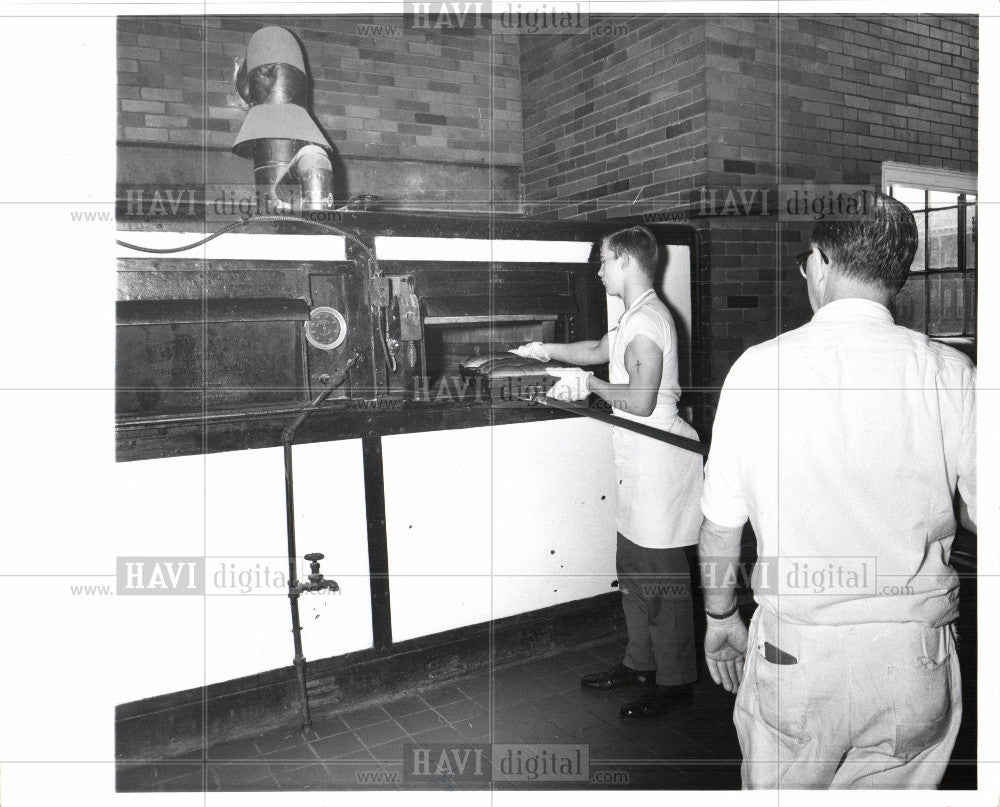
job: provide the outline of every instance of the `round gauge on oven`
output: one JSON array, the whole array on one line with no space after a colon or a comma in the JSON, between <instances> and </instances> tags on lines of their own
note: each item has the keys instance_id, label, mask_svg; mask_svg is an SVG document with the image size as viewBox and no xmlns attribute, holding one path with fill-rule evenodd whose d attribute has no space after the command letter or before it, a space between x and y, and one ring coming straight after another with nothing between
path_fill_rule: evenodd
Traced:
<instances>
[{"instance_id":1,"label":"round gauge on oven","mask_svg":"<svg viewBox=\"0 0 1000 807\"><path fill-rule=\"evenodd\" d=\"M320 306L310 311L310 318L305 324L305 332L308 343L321 350L333 350L343 343L347 335L347 325L344 316L336 309L326 306Z\"/></svg>"}]
</instances>

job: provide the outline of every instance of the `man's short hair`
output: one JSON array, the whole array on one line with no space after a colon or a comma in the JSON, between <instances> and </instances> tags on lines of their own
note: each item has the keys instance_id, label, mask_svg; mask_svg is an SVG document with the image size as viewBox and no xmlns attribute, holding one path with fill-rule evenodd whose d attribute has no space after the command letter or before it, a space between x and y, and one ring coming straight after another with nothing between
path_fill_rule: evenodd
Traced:
<instances>
[{"instance_id":1,"label":"man's short hair","mask_svg":"<svg viewBox=\"0 0 1000 807\"><path fill-rule=\"evenodd\" d=\"M640 225L620 230L604 237L602 242L616 258L620 258L623 252L628 253L644 273L652 280L657 267L659 255L659 248L655 237L649 229Z\"/></svg>"},{"instance_id":2,"label":"man's short hair","mask_svg":"<svg viewBox=\"0 0 1000 807\"><path fill-rule=\"evenodd\" d=\"M899 201L883 194L864 191L851 196L857 204L835 220L825 220L816 224L810 242L820 248L842 274L862 282L883 287L897 293L905 283L917 248L918 233L914 217L911 211Z\"/></svg>"}]
</instances>

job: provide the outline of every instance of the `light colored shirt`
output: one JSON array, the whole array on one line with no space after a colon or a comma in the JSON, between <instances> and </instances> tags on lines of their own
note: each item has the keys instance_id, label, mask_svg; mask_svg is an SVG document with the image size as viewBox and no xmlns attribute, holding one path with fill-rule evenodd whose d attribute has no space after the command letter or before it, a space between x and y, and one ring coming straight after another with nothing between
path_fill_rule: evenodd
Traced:
<instances>
[{"instance_id":1,"label":"light colored shirt","mask_svg":"<svg viewBox=\"0 0 1000 807\"><path fill-rule=\"evenodd\" d=\"M662 350L663 365L654 411L648 416L639 416L614 408L614 415L667 430L678 414L678 403L681 392L678 379L679 371L676 327L668 308L656 295L651 288L632 303L621 316L616 329L612 333L609 373L609 381L614 384L629 384L629 377L625 362L625 354L628 347L638 335L645 336Z\"/></svg>"},{"instance_id":2,"label":"light colored shirt","mask_svg":"<svg viewBox=\"0 0 1000 807\"><path fill-rule=\"evenodd\" d=\"M703 463L699 455L633 432L615 427L612 432L618 487L617 530L635 544L649 548L673 548L696 544L701 517L698 505L701 494ZM678 415L677 403L680 396L676 327L666 306L651 289L627 307L611 337L609 379L611 384L629 384L629 377L625 362L625 351L638 335L647 336L663 353L663 367L654 410L648 417L642 417L612 408L615 415L692 439L698 440L696 431Z\"/></svg>"},{"instance_id":3,"label":"light colored shirt","mask_svg":"<svg viewBox=\"0 0 1000 807\"><path fill-rule=\"evenodd\" d=\"M841 299L822 307L807 325L744 352L727 376L716 417L701 506L706 519L732 529L750 519L757 537L759 562L753 583L757 602L788 623L829 625L915 621L938 627L957 617L958 576L948 564L956 526L952 501L957 488L975 520L976 500L975 366L964 354L895 323L886 307L865 299Z\"/></svg>"}]
</instances>

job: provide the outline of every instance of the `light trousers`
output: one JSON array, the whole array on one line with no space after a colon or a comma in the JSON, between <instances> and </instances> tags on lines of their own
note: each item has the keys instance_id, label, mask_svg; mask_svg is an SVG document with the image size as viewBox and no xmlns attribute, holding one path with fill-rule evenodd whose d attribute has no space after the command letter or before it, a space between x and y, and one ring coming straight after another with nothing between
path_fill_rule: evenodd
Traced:
<instances>
[{"instance_id":1,"label":"light trousers","mask_svg":"<svg viewBox=\"0 0 1000 807\"><path fill-rule=\"evenodd\" d=\"M799 626L781 622L763 606L758 608L751 623L744 676L737 696L734 719L743 755L742 776L744 789L773 788L793 789L858 788L873 789L936 788L941 781L957 736L962 714L960 673L952 624L936 628L917 623L878 623L843 626ZM771 659L794 657L796 663L775 664ZM767 650L766 642L784 655Z\"/></svg>"}]
</instances>

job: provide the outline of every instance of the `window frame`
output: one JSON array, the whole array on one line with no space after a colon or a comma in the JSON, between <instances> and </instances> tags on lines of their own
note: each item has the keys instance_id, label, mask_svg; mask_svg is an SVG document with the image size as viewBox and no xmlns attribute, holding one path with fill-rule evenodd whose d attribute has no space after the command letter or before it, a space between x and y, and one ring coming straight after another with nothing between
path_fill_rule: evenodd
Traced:
<instances>
[{"instance_id":1,"label":"window frame","mask_svg":"<svg viewBox=\"0 0 1000 807\"><path fill-rule=\"evenodd\" d=\"M886 161L882 165L882 191L890 196L892 187L901 186L924 191L924 264L922 272L926 297L923 333L929 337L946 342L950 340L970 341L974 347L978 340L978 322L974 323L970 334L967 319L961 334L945 335L934 335L930 333L932 320L930 301L931 277L957 274L964 277L972 272L974 280L972 300L966 300L966 305L971 305L978 319L978 308L975 301L978 294L978 216L976 217L973 237L977 242L974 266L965 265L968 259L965 235L968 222L966 197L971 194L977 196L974 204L978 207L978 176L974 173ZM929 212L950 209L957 207L957 220L956 267L931 268L930 229ZM939 208L930 206L929 193L935 191L956 194L958 198L957 204Z\"/></svg>"},{"instance_id":2,"label":"window frame","mask_svg":"<svg viewBox=\"0 0 1000 807\"><path fill-rule=\"evenodd\" d=\"M890 185L901 185L922 188L926 190L955 193L978 194L978 179L975 173L947 169L933 168L888 161L882 163L882 190L887 193Z\"/></svg>"}]
</instances>

